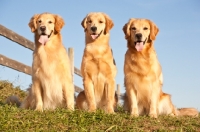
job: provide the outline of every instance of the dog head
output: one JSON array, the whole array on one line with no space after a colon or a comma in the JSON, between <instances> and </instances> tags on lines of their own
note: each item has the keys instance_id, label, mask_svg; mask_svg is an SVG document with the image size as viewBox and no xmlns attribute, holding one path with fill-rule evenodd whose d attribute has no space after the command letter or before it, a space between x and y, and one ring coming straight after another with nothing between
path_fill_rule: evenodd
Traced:
<instances>
[{"instance_id":1,"label":"dog head","mask_svg":"<svg viewBox=\"0 0 200 132\"><path fill-rule=\"evenodd\" d=\"M83 20L81 24L84 29L86 33L88 33L92 39L93 40L97 39L98 38L103 34L105 35L105 34L109 33L109 31L114 25L112 21L109 16L103 13L99 12L95 12L93 13L89 13Z\"/></svg>"},{"instance_id":2,"label":"dog head","mask_svg":"<svg viewBox=\"0 0 200 132\"><path fill-rule=\"evenodd\" d=\"M136 19L132 18L124 25L123 30L125 35L125 39L126 39L132 44L130 45L135 47L137 51L142 51L145 46L146 43L150 41L152 41L156 39L156 36L159 31L159 30L155 24L151 21L147 19Z\"/></svg>"},{"instance_id":3,"label":"dog head","mask_svg":"<svg viewBox=\"0 0 200 132\"><path fill-rule=\"evenodd\" d=\"M64 25L64 21L60 16L48 13L44 13L40 14L35 14L31 19L29 23L29 27L30 27L32 32L39 36L39 40L38 40L41 44L45 44L52 36L58 33L60 33L60 31Z\"/></svg>"}]
</instances>

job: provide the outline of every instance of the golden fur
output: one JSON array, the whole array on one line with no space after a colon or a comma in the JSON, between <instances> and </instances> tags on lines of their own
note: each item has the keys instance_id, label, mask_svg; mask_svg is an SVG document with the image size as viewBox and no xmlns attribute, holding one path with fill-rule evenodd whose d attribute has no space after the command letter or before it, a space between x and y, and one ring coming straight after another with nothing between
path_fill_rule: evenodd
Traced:
<instances>
[{"instance_id":1,"label":"golden fur","mask_svg":"<svg viewBox=\"0 0 200 132\"><path fill-rule=\"evenodd\" d=\"M199 113L199 111L197 109L193 108L182 108L178 109L178 115L181 116L189 116L198 117Z\"/></svg>"},{"instance_id":2,"label":"golden fur","mask_svg":"<svg viewBox=\"0 0 200 132\"><path fill-rule=\"evenodd\" d=\"M157 118L157 116L162 114L171 115L181 115L179 111L175 108L171 101L171 98L169 94L163 93L162 89L163 81L162 70L157 57L153 42L156 38L156 36L159 31L158 27L151 21L146 19L136 19L132 18L124 25L123 30L127 41L127 45L128 49L125 55L124 72L125 76L124 80L124 84L126 89L124 104L124 109L129 111L131 115L135 116L144 115L149 115L152 117ZM192 111L188 107L187 110Z\"/></svg>"},{"instance_id":3,"label":"golden fur","mask_svg":"<svg viewBox=\"0 0 200 132\"><path fill-rule=\"evenodd\" d=\"M92 112L99 108L104 110L108 113L114 113L114 107L116 103L115 94L115 77L117 72L114 60L112 53L112 50L109 44L109 31L114 25L112 21L109 16L103 13L99 12L94 12L88 14L81 23L84 29L85 33L85 47L81 67L81 71L83 78L84 91L79 94L76 100L76 104L79 109L83 109Z\"/></svg>"},{"instance_id":4,"label":"golden fur","mask_svg":"<svg viewBox=\"0 0 200 132\"><path fill-rule=\"evenodd\" d=\"M54 14L46 13L41 14L37 14L32 17L29 23L31 30L35 35L35 49L33 53L32 74L32 86L29 90L29 93L27 97L21 105L22 108L29 108L41 111L48 109L54 109L58 107L66 107L72 110L74 109L74 87L73 83L72 78L71 68L68 56L66 50L63 45L60 31L64 25L64 20L59 16ZM44 43L41 43L40 40L42 35L49 37Z\"/></svg>"},{"instance_id":5,"label":"golden fur","mask_svg":"<svg viewBox=\"0 0 200 132\"><path fill-rule=\"evenodd\" d=\"M78 109L87 110L88 108L87 100L86 99L85 92L83 91L79 93L78 98L76 98L76 106ZM115 92L115 99L113 105L114 111L117 111L117 104L119 99L117 94Z\"/></svg>"}]
</instances>

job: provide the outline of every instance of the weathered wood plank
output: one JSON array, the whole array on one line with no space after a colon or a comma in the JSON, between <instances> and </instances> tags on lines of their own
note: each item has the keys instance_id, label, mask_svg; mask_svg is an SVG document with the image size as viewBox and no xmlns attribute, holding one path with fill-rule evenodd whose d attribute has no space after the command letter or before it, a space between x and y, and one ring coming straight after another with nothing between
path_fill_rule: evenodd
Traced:
<instances>
[{"instance_id":1,"label":"weathered wood plank","mask_svg":"<svg viewBox=\"0 0 200 132\"><path fill-rule=\"evenodd\" d=\"M74 67L74 73L79 76L82 77L81 72L78 68Z\"/></svg>"},{"instance_id":2,"label":"weathered wood plank","mask_svg":"<svg viewBox=\"0 0 200 132\"><path fill-rule=\"evenodd\" d=\"M9 29L0 24L0 35L7 38L8 39L21 45L22 46L31 50L34 50L34 43L27 39L22 36L21 36ZM81 77L82 77L81 74L80 70L78 68L74 67L74 73L80 76Z\"/></svg>"},{"instance_id":3,"label":"weathered wood plank","mask_svg":"<svg viewBox=\"0 0 200 132\"><path fill-rule=\"evenodd\" d=\"M31 67L21 63L17 61L11 59L7 57L0 54L0 65L1 65L11 68L20 72L27 73L25 74L31 75L32 74L32 70Z\"/></svg>"},{"instance_id":4,"label":"weathered wood plank","mask_svg":"<svg viewBox=\"0 0 200 132\"><path fill-rule=\"evenodd\" d=\"M73 69L74 65L74 52L73 48L68 48L68 54L71 65L71 70L73 82L74 82L74 67Z\"/></svg>"},{"instance_id":5,"label":"weathered wood plank","mask_svg":"<svg viewBox=\"0 0 200 132\"><path fill-rule=\"evenodd\" d=\"M31 50L34 50L34 43L27 39L22 36L21 36L14 32L8 29L2 25L0 23L0 35L7 38L8 39L21 45L22 46Z\"/></svg>"},{"instance_id":6,"label":"weathered wood plank","mask_svg":"<svg viewBox=\"0 0 200 132\"><path fill-rule=\"evenodd\" d=\"M75 90L78 94L79 93L82 91L83 91L83 89L75 85L74 86Z\"/></svg>"},{"instance_id":7,"label":"weathered wood plank","mask_svg":"<svg viewBox=\"0 0 200 132\"><path fill-rule=\"evenodd\" d=\"M0 54L0 65L1 65L11 68L20 72L22 72L26 74L31 75L32 71L31 67L21 63L17 61L11 59L7 57ZM75 91L79 93L79 92L83 91L83 89L75 85L74 84ZM118 95L120 99L123 99L124 94L123 96L123 94L119 94L119 92L118 90ZM81 77L80 73L79 74ZM118 84L117 86L119 87ZM119 90L119 88L117 89Z\"/></svg>"},{"instance_id":8,"label":"weathered wood plank","mask_svg":"<svg viewBox=\"0 0 200 132\"><path fill-rule=\"evenodd\" d=\"M11 59L7 57L0 54L0 65L5 66L18 71L21 72L25 73L26 74L31 75L32 73L32 69L31 67L21 63L17 61ZM83 89L75 85L74 87L76 92L78 92L78 93L82 91Z\"/></svg>"}]
</instances>

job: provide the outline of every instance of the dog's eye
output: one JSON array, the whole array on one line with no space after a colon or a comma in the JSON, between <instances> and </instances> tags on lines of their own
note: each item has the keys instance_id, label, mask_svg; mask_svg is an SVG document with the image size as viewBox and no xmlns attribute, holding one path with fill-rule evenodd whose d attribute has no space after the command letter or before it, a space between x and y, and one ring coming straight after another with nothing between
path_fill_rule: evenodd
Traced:
<instances>
[{"instance_id":1,"label":"dog's eye","mask_svg":"<svg viewBox=\"0 0 200 132\"><path fill-rule=\"evenodd\" d=\"M88 23L92 23L91 19L90 21L89 19Z\"/></svg>"},{"instance_id":2,"label":"dog's eye","mask_svg":"<svg viewBox=\"0 0 200 132\"><path fill-rule=\"evenodd\" d=\"M133 30L136 30L136 28L134 27L130 28Z\"/></svg>"},{"instance_id":3,"label":"dog's eye","mask_svg":"<svg viewBox=\"0 0 200 132\"><path fill-rule=\"evenodd\" d=\"M39 20L38 23L41 23L43 21Z\"/></svg>"},{"instance_id":4,"label":"dog's eye","mask_svg":"<svg viewBox=\"0 0 200 132\"><path fill-rule=\"evenodd\" d=\"M103 23L103 21L99 21L99 23Z\"/></svg>"},{"instance_id":5,"label":"dog's eye","mask_svg":"<svg viewBox=\"0 0 200 132\"><path fill-rule=\"evenodd\" d=\"M50 24L53 22L51 21L47 22Z\"/></svg>"},{"instance_id":6,"label":"dog's eye","mask_svg":"<svg viewBox=\"0 0 200 132\"><path fill-rule=\"evenodd\" d=\"M146 27L144 27L143 30L148 30L148 28Z\"/></svg>"}]
</instances>

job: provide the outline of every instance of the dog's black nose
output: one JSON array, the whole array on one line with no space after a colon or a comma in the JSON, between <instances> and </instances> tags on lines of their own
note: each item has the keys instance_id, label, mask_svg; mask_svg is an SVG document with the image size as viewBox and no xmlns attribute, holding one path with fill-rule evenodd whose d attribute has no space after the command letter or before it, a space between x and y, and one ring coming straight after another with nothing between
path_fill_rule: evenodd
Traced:
<instances>
[{"instance_id":1,"label":"dog's black nose","mask_svg":"<svg viewBox=\"0 0 200 132\"><path fill-rule=\"evenodd\" d=\"M91 29L94 33L97 29L97 27L93 26L92 28L91 26Z\"/></svg>"},{"instance_id":2,"label":"dog's black nose","mask_svg":"<svg viewBox=\"0 0 200 132\"><path fill-rule=\"evenodd\" d=\"M140 33L138 33L134 36L138 39L141 39L142 38L142 34Z\"/></svg>"},{"instance_id":3,"label":"dog's black nose","mask_svg":"<svg viewBox=\"0 0 200 132\"><path fill-rule=\"evenodd\" d=\"M41 26L40 29L41 31L45 31L46 29L46 27L45 26Z\"/></svg>"}]
</instances>

